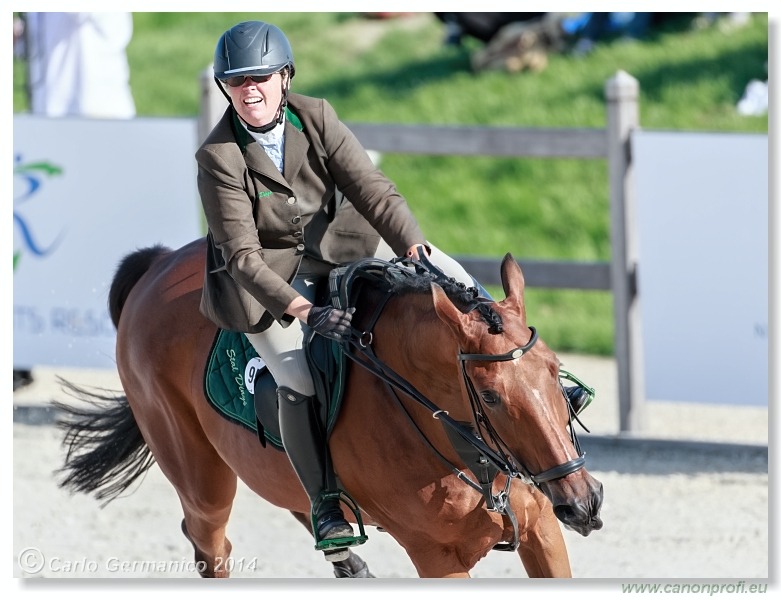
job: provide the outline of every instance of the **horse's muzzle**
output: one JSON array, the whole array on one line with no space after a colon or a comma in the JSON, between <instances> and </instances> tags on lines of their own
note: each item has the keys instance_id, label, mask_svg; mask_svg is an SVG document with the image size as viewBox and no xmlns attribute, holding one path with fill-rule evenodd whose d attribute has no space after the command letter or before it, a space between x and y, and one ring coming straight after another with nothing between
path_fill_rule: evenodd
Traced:
<instances>
[{"instance_id":1,"label":"horse's muzzle","mask_svg":"<svg viewBox=\"0 0 781 600\"><path fill-rule=\"evenodd\" d=\"M568 528L575 531L585 537L593 531L601 529L603 525L602 520L599 515L603 500L603 487L601 483L593 478L585 471L571 474L562 479L541 484L541 489L552 502L554 514Z\"/></svg>"}]
</instances>

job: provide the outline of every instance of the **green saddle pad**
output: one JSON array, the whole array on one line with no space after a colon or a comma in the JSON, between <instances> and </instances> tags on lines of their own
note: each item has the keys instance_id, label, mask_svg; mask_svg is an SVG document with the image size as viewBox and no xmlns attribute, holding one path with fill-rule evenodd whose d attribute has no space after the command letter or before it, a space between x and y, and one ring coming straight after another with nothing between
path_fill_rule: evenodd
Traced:
<instances>
[{"instance_id":1,"label":"green saddle pad","mask_svg":"<svg viewBox=\"0 0 781 600\"><path fill-rule=\"evenodd\" d=\"M254 400L254 383L266 369L264 363L244 334L220 329L215 338L206 368L205 381L206 395L213 407L230 420L242 425L255 432L258 432Z\"/></svg>"},{"instance_id":2,"label":"green saddle pad","mask_svg":"<svg viewBox=\"0 0 781 600\"><path fill-rule=\"evenodd\" d=\"M276 383L268 369L251 344L242 333L219 329L215 337L204 374L204 387L207 400L222 416L260 435L261 430L264 439L280 450L282 445L279 429L276 394ZM340 410L347 373L347 364L337 344L321 336L313 335L305 343L305 351L317 392L318 407L328 434L332 431Z\"/></svg>"}]
</instances>

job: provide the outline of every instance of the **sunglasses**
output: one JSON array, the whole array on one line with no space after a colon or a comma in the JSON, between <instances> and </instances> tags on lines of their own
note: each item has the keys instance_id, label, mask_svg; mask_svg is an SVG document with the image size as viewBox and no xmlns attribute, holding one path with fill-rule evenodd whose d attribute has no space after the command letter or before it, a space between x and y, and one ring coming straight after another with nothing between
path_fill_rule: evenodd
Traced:
<instances>
[{"instance_id":1,"label":"sunglasses","mask_svg":"<svg viewBox=\"0 0 781 600\"><path fill-rule=\"evenodd\" d=\"M227 78L222 80L225 84L231 87L238 87L243 86L247 79L251 79L255 83L264 83L270 80L273 74L267 75L247 75L235 76Z\"/></svg>"}]
</instances>

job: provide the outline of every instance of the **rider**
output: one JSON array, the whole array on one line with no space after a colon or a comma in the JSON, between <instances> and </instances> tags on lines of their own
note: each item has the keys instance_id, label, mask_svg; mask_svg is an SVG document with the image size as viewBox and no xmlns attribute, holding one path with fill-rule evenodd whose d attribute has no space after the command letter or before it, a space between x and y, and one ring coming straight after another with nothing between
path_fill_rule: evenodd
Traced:
<instances>
[{"instance_id":1,"label":"rider","mask_svg":"<svg viewBox=\"0 0 781 600\"><path fill-rule=\"evenodd\" d=\"M418 247L448 276L470 287L476 284L461 265L428 243L404 199L373 162L327 101L289 92L296 69L291 46L285 34L276 26L256 20L237 24L221 35L214 55L214 80L229 102L227 110L196 153L199 191L207 222L209 250L200 310L221 328L244 332L278 383L279 418L283 445L311 503L319 508L314 516L318 538L348 544L354 533L336 500L315 504L322 492L334 492L335 480L323 430L314 405L315 386L301 345L308 330L339 341L349 330L353 310L314 305L316 283L335 266L369 256L389 260L397 256L420 259ZM346 559L347 549L326 551L326 558L333 561Z\"/></svg>"}]
</instances>

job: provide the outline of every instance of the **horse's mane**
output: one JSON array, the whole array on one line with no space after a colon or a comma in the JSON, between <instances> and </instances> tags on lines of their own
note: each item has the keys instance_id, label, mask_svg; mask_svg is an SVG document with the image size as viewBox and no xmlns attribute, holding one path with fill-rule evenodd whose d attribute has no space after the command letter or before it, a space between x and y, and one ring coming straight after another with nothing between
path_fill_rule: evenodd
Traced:
<instances>
[{"instance_id":1,"label":"horse's mane","mask_svg":"<svg viewBox=\"0 0 781 600\"><path fill-rule=\"evenodd\" d=\"M390 281L390 292L397 297L408 294L431 294L431 286L432 282L436 283L441 287L448 297L464 314L476 309L488 327L489 333L496 334L503 332L503 321L501 315L495 310L493 301L478 298L478 290L473 287L468 287L452 278L433 277L430 273L415 273L405 277L395 278Z\"/></svg>"}]
</instances>

